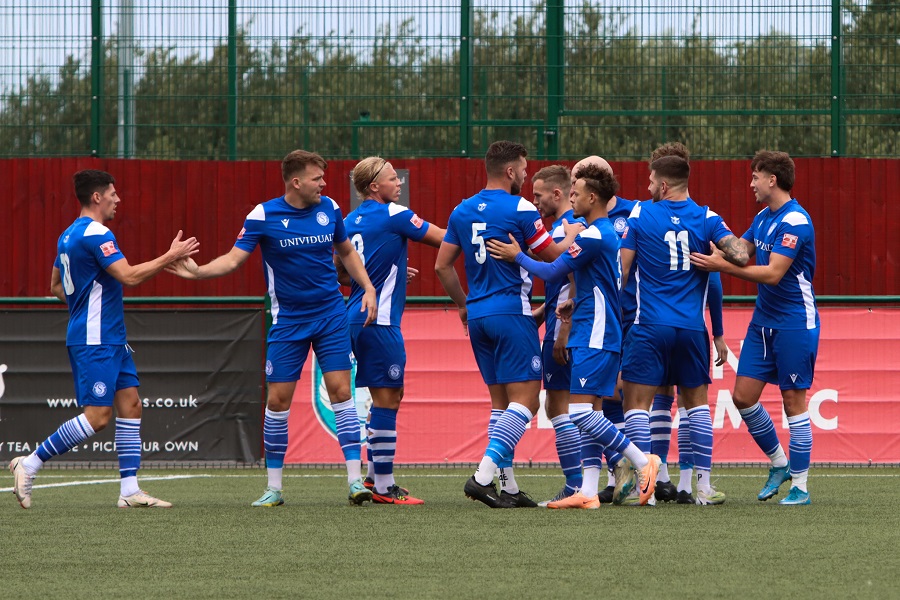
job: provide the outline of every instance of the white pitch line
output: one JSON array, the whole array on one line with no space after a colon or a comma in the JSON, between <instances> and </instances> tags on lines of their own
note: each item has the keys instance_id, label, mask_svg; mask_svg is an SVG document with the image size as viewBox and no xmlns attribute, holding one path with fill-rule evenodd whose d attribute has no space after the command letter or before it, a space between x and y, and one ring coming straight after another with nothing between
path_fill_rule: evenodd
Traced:
<instances>
[{"instance_id":1,"label":"white pitch line","mask_svg":"<svg viewBox=\"0 0 900 600\"><path fill-rule=\"evenodd\" d=\"M200 478L219 478L223 479L246 478L260 479L263 474L245 474L247 475L201 473L192 475L149 476L140 478L141 481L155 481ZM96 479L33 485L34 489L115 483L121 482L117 479ZM813 474L813 478L892 478L900 481L900 475L880 474ZM284 479L295 479L346 478L346 474L284 474ZM446 479L459 479L462 475L456 474L427 474L403 473L403 478ZM730 474L717 472L713 475L713 479L724 478L759 478L763 475L743 474ZM562 474L529 474L521 473L519 478L559 478ZM0 488L0 493L13 491L12 487Z\"/></svg>"},{"instance_id":2,"label":"white pitch line","mask_svg":"<svg viewBox=\"0 0 900 600\"><path fill-rule=\"evenodd\" d=\"M120 483L120 478L115 479L100 479L76 481L34 485L33 489L64 487L113 483ZM154 481L212 477L211 475L203 474L195 475L178 475L141 477L140 481ZM0 493L14 491L11 486L6 488L0 488Z\"/></svg>"}]
</instances>

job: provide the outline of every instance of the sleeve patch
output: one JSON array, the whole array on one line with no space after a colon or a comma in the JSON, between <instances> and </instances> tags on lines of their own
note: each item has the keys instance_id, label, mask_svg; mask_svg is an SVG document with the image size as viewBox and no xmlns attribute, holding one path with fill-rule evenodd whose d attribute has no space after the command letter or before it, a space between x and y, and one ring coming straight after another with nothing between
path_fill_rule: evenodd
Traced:
<instances>
[{"instance_id":1,"label":"sleeve patch","mask_svg":"<svg viewBox=\"0 0 900 600\"><path fill-rule=\"evenodd\" d=\"M105 257L108 257L119 252L115 245L114 241L109 241L100 245L99 247Z\"/></svg>"},{"instance_id":2,"label":"sleeve patch","mask_svg":"<svg viewBox=\"0 0 900 600\"><path fill-rule=\"evenodd\" d=\"M626 228L624 230L622 237L622 239L626 239L628 236L628 234L630 229L627 225Z\"/></svg>"},{"instance_id":3,"label":"sleeve patch","mask_svg":"<svg viewBox=\"0 0 900 600\"><path fill-rule=\"evenodd\" d=\"M410 222L417 228L421 228L424 223L423 219L418 216L417 214L413 213L412 217L410 218Z\"/></svg>"},{"instance_id":4,"label":"sleeve patch","mask_svg":"<svg viewBox=\"0 0 900 600\"><path fill-rule=\"evenodd\" d=\"M573 242L573 243L567 250L568 254L573 258L575 258L582 252L582 248L578 244Z\"/></svg>"},{"instance_id":5,"label":"sleeve patch","mask_svg":"<svg viewBox=\"0 0 900 600\"><path fill-rule=\"evenodd\" d=\"M239 240L243 239L243 237L246 231L246 229L242 227L242 228L237 236L238 241Z\"/></svg>"},{"instance_id":6,"label":"sleeve patch","mask_svg":"<svg viewBox=\"0 0 900 600\"><path fill-rule=\"evenodd\" d=\"M790 234L784 234L781 245L788 248L795 249L798 241L798 236Z\"/></svg>"}]
</instances>

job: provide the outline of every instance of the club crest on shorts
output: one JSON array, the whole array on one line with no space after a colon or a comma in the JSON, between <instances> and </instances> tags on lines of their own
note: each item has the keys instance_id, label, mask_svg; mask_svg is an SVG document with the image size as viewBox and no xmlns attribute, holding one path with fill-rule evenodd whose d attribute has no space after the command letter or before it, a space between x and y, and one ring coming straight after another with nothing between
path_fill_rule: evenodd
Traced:
<instances>
[{"instance_id":1,"label":"club crest on shorts","mask_svg":"<svg viewBox=\"0 0 900 600\"><path fill-rule=\"evenodd\" d=\"M93 394L98 397L104 397L107 392L107 387L104 382L98 381L93 384L92 389Z\"/></svg>"},{"instance_id":2,"label":"club crest on shorts","mask_svg":"<svg viewBox=\"0 0 900 600\"><path fill-rule=\"evenodd\" d=\"M318 212L316 215L316 222L322 226L325 226L329 224L329 219L327 215L323 212Z\"/></svg>"},{"instance_id":3,"label":"club crest on shorts","mask_svg":"<svg viewBox=\"0 0 900 600\"><path fill-rule=\"evenodd\" d=\"M540 371L542 367L542 364L541 359L539 356L535 355L531 360L531 366L532 370L536 371Z\"/></svg>"},{"instance_id":4,"label":"club crest on shorts","mask_svg":"<svg viewBox=\"0 0 900 600\"><path fill-rule=\"evenodd\" d=\"M402 372L400 367L398 364L394 364L389 367L388 374L392 380L396 380L400 378Z\"/></svg>"},{"instance_id":5,"label":"club crest on shorts","mask_svg":"<svg viewBox=\"0 0 900 600\"><path fill-rule=\"evenodd\" d=\"M273 365L271 361L267 360L265 364L265 374L268 376L272 375L274 368L273 370Z\"/></svg>"}]
</instances>

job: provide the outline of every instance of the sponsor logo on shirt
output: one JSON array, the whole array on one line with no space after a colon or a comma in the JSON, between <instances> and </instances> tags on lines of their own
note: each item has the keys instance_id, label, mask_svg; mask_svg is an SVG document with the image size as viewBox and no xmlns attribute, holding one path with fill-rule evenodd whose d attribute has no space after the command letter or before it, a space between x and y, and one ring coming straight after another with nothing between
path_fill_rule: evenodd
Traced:
<instances>
[{"instance_id":1,"label":"sponsor logo on shirt","mask_svg":"<svg viewBox=\"0 0 900 600\"><path fill-rule=\"evenodd\" d=\"M421 218L416 214L414 213L410 220L413 225L418 228L421 228L424 222L422 218Z\"/></svg>"},{"instance_id":2,"label":"sponsor logo on shirt","mask_svg":"<svg viewBox=\"0 0 900 600\"><path fill-rule=\"evenodd\" d=\"M105 257L110 256L118 252L113 241L109 241L100 245L100 249Z\"/></svg>"},{"instance_id":3,"label":"sponsor logo on shirt","mask_svg":"<svg viewBox=\"0 0 900 600\"><path fill-rule=\"evenodd\" d=\"M289 223L289 219L286 218L281 220L281 221L286 229L287 228Z\"/></svg>"},{"instance_id":4,"label":"sponsor logo on shirt","mask_svg":"<svg viewBox=\"0 0 900 600\"><path fill-rule=\"evenodd\" d=\"M790 234L784 234L781 245L788 248L795 249L798 241L798 236Z\"/></svg>"},{"instance_id":5,"label":"sponsor logo on shirt","mask_svg":"<svg viewBox=\"0 0 900 600\"><path fill-rule=\"evenodd\" d=\"M573 242L573 244L569 247L567 251L569 255L573 258L575 258L581 253L582 249L578 244Z\"/></svg>"},{"instance_id":6,"label":"sponsor logo on shirt","mask_svg":"<svg viewBox=\"0 0 900 600\"><path fill-rule=\"evenodd\" d=\"M238 240L242 239L246 230L245 228L242 228L239 233L237 237Z\"/></svg>"},{"instance_id":7,"label":"sponsor logo on shirt","mask_svg":"<svg viewBox=\"0 0 900 600\"><path fill-rule=\"evenodd\" d=\"M301 245L314 244L333 243L334 234L332 233L331 233L312 236L300 236L279 240L280 247L284 248Z\"/></svg>"},{"instance_id":8,"label":"sponsor logo on shirt","mask_svg":"<svg viewBox=\"0 0 900 600\"><path fill-rule=\"evenodd\" d=\"M767 244L757 239L756 238L755 243L758 249L767 252L771 252L772 248L772 244Z\"/></svg>"},{"instance_id":9,"label":"sponsor logo on shirt","mask_svg":"<svg viewBox=\"0 0 900 600\"><path fill-rule=\"evenodd\" d=\"M316 220L321 226L325 226L329 224L329 219L327 215L323 212L318 212L316 215Z\"/></svg>"}]
</instances>

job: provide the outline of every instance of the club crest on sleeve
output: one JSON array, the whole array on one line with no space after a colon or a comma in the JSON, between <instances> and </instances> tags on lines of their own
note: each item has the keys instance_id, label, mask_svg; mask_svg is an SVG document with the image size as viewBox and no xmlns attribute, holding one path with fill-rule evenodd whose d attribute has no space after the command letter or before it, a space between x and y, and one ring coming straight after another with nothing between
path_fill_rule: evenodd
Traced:
<instances>
[{"instance_id":1,"label":"club crest on sleeve","mask_svg":"<svg viewBox=\"0 0 900 600\"><path fill-rule=\"evenodd\" d=\"M781 245L788 248L795 249L798 241L798 236L790 234L784 234Z\"/></svg>"},{"instance_id":2,"label":"club crest on sleeve","mask_svg":"<svg viewBox=\"0 0 900 600\"><path fill-rule=\"evenodd\" d=\"M414 213L410 220L413 225L418 228L421 228L424 222L422 218L421 218L416 214Z\"/></svg>"},{"instance_id":3,"label":"club crest on sleeve","mask_svg":"<svg viewBox=\"0 0 900 600\"><path fill-rule=\"evenodd\" d=\"M573 244L569 247L567 251L569 255L573 258L575 258L581 253L582 249L578 244L573 242Z\"/></svg>"},{"instance_id":4,"label":"club crest on sleeve","mask_svg":"<svg viewBox=\"0 0 900 600\"><path fill-rule=\"evenodd\" d=\"M100 249L105 257L110 256L118 252L113 241L109 241L100 245Z\"/></svg>"}]
</instances>

